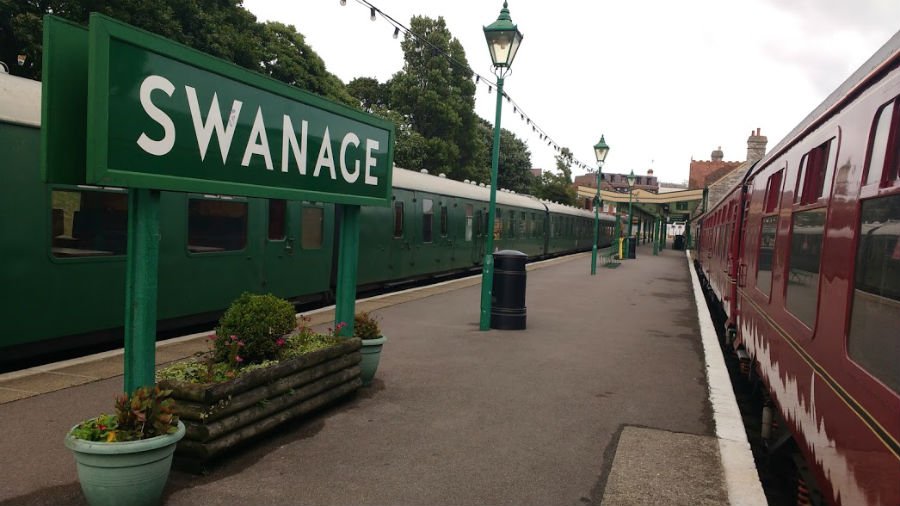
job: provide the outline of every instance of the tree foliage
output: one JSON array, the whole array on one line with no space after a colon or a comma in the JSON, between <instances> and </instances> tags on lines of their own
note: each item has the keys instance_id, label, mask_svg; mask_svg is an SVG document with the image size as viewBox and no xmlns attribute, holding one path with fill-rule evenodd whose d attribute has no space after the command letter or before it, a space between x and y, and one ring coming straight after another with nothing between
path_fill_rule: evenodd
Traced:
<instances>
[{"instance_id":1,"label":"tree foliage","mask_svg":"<svg viewBox=\"0 0 900 506\"><path fill-rule=\"evenodd\" d=\"M412 17L410 28L401 45L404 52L405 65L387 84L391 93L390 108L405 117L411 127L424 138L424 167L433 173L442 172L455 179L473 178L478 145L474 107L475 87L462 45L450 32L443 18L433 19L421 16ZM398 156L397 165L406 165L408 161Z\"/></svg>"},{"instance_id":2,"label":"tree foliage","mask_svg":"<svg viewBox=\"0 0 900 506\"><path fill-rule=\"evenodd\" d=\"M571 176L571 166L573 162L573 156L570 150L564 147L560 149L560 154L556 156L556 173L552 173L548 171L543 173L539 182L533 188L533 194L540 198L569 205L575 205L577 194Z\"/></svg>"},{"instance_id":3,"label":"tree foliage","mask_svg":"<svg viewBox=\"0 0 900 506\"><path fill-rule=\"evenodd\" d=\"M327 71L321 58L305 44L304 38L291 26L278 23L259 23L253 14L242 7L241 0L0 0L0 59L8 65L12 74L40 80L42 56L42 19L45 14L53 14L86 26L91 12L98 12L228 61L314 93L348 104L354 103L341 81ZM17 58L20 54L26 56L25 65L17 65Z\"/></svg>"},{"instance_id":4,"label":"tree foliage","mask_svg":"<svg viewBox=\"0 0 900 506\"><path fill-rule=\"evenodd\" d=\"M513 190L520 193L526 193L530 192L535 179L531 173L531 154L526 144L511 131L501 128L500 137L500 148L498 162L498 187ZM486 120L479 118L479 127L480 135L486 145L483 160L479 165L486 168L486 178L490 177L491 160L493 145L493 126Z\"/></svg>"}]
</instances>

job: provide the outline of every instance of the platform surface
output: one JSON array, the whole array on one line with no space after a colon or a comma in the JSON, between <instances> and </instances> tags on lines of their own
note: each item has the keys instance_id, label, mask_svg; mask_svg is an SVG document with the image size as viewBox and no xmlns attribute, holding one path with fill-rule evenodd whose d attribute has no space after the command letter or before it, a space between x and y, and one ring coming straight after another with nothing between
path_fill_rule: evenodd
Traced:
<instances>
[{"instance_id":1,"label":"platform surface","mask_svg":"<svg viewBox=\"0 0 900 506\"><path fill-rule=\"evenodd\" d=\"M637 260L625 260L619 269L599 269L590 277L590 253L529 266L527 282L527 330L479 332L480 276L361 302L358 308L376 311L387 339L373 386L307 420L286 425L248 448L230 455L203 477L173 470L166 490L165 505L293 504L334 505L556 505L729 504L708 389L704 355L688 264L682 252L666 250L654 257L648 247L640 247ZM113 354L104 358L0 377L0 413L2 469L0 504L44 505L83 504L72 458L61 442L67 429L80 420L112 409L112 399L122 385L121 356ZM171 360L203 346L200 336L158 348L159 361ZM326 310L316 314L315 321L324 324L333 316Z\"/></svg>"}]
</instances>

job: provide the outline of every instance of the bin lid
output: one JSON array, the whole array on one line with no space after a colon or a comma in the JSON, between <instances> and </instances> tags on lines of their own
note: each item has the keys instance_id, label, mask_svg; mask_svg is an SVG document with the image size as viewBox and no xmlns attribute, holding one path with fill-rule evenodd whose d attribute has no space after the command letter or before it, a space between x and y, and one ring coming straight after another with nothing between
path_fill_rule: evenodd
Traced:
<instances>
[{"instance_id":1,"label":"bin lid","mask_svg":"<svg viewBox=\"0 0 900 506\"><path fill-rule=\"evenodd\" d=\"M499 250L501 251L494 252L492 256L517 257L515 256L528 257L525 253L515 250Z\"/></svg>"}]
</instances>

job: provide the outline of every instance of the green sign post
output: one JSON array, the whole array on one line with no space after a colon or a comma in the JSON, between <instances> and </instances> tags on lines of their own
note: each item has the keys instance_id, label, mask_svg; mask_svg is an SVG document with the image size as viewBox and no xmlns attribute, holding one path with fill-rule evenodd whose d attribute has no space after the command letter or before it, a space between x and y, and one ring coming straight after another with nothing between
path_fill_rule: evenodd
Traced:
<instances>
[{"instance_id":1,"label":"green sign post","mask_svg":"<svg viewBox=\"0 0 900 506\"><path fill-rule=\"evenodd\" d=\"M345 322L344 335L352 336L358 250L359 205L390 205L394 133L392 124L95 13L87 31L51 16L45 18L45 58L43 150L42 174L46 182L126 187L130 188L126 310L125 389L153 383L159 229L158 218L159 190L224 194L341 203L344 219L340 237L336 322Z\"/></svg>"}]
</instances>

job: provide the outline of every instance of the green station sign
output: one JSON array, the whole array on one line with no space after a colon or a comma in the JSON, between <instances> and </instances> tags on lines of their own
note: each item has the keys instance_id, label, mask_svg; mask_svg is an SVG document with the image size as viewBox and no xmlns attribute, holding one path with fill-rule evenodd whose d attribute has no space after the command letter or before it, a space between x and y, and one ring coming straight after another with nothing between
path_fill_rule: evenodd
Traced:
<instances>
[{"instance_id":1,"label":"green station sign","mask_svg":"<svg viewBox=\"0 0 900 506\"><path fill-rule=\"evenodd\" d=\"M341 105L95 13L91 17L88 36L87 106L86 149L84 183L95 185L309 200L362 205L388 205L390 199L394 135L392 123ZM70 28L59 33L71 39L77 32ZM71 133L75 127L57 128Z\"/></svg>"}]
</instances>

